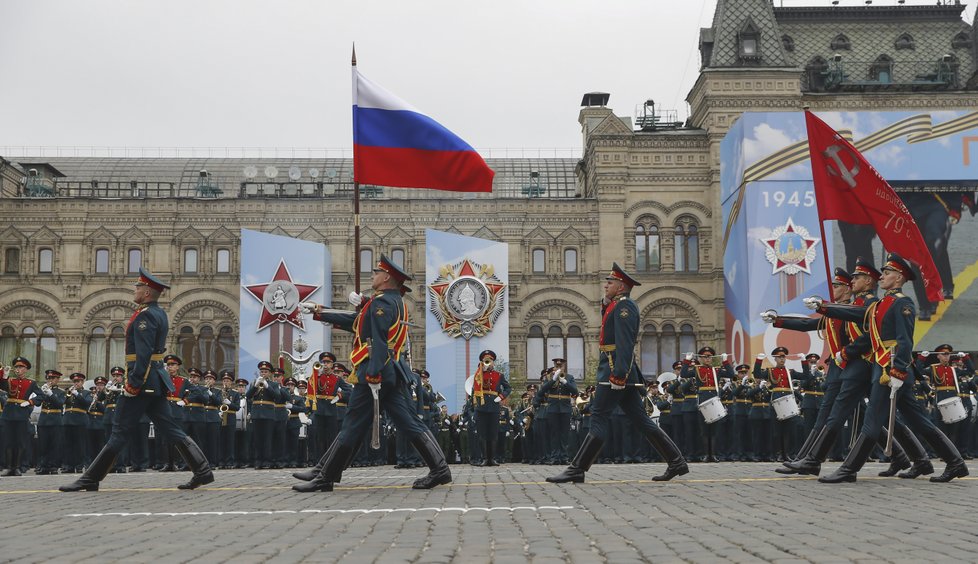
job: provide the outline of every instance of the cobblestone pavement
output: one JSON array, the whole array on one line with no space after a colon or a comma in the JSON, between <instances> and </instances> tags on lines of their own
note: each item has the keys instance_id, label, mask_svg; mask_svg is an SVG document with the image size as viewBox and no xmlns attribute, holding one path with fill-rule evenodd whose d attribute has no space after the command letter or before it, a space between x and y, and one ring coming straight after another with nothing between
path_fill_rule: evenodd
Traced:
<instances>
[{"instance_id":1,"label":"cobblestone pavement","mask_svg":"<svg viewBox=\"0 0 978 564\"><path fill-rule=\"evenodd\" d=\"M428 491L411 490L410 484L423 470L395 470L390 467L350 469L334 493L298 494L289 490L294 481L288 471L218 471L216 483L190 493L174 489L189 473L110 474L99 493L58 493L56 487L73 479L71 475L0 478L0 500L3 504L0 544L3 562L192 562L330 562L348 559L352 562L615 562L924 562L977 560L975 522L976 477L944 484L875 477L883 464L866 464L856 484L824 485L812 478L784 477L773 472L776 463L693 464L691 473L666 484L649 481L664 468L662 464L596 465L584 485L554 485L542 481L560 468L512 464L493 469L453 465L455 483Z\"/></svg>"}]
</instances>

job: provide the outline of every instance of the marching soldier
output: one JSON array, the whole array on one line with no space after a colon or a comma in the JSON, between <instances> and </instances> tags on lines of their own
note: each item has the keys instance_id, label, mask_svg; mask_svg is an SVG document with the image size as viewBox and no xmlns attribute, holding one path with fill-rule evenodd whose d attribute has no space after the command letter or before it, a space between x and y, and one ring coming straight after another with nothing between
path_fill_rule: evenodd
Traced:
<instances>
[{"instance_id":1,"label":"marching soldier","mask_svg":"<svg viewBox=\"0 0 978 564\"><path fill-rule=\"evenodd\" d=\"M124 397L120 398L117 408L112 436L80 478L72 484L60 487L60 491L96 491L128 441L143 414L149 415L159 435L165 436L174 444L194 472L190 482L177 486L181 489L193 489L213 481L213 476L208 462L199 448L173 421L165 392L174 390L173 384L162 363L168 330L168 318L158 304L159 295L169 287L140 267L140 276L133 293L137 308L126 327L126 381L123 388Z\"/></svg>"},{"instance_id":2,"label":"marching soldier","mask_svg":"<svg viewBox=\"0 0 978 564\"><path fill-rule=\"evenodd\" d=\"M914 272L903 258L894 253L890 253L882 270L880 285L886 292L884 297L870 305L865 312L847 311L852 320L866 319L869 324L872 368L870 400L859 436L842 466L830 475L818 479L824 483L855 482L857 473L868 458L878 439L879 431L886 422L891 395L896 398L896 405L908 425L932 445L947 465L941 476L929 478L933 482L946 482L969 475L967 467L955 445L934 425L913 397L912 386L902 386L911 370L913 334L916 314L912 300L900 292L904 283L915 278ZM827 309L819 300L809 299L809 303L822 313Z\"/></svg>"},{"instance_id":3,"label":"marching soldier","mask_svg":"<svg viewBox=\"0 0 978 564\"><path fill-rule=\"evenodd\" d=\"M234 374L229 370L222 370L221 375L222 386L219 411L221 419L220 434L220 444L221 462L220 467L224 469L233 469L236 465L236 444L237 415L240 408L241 394L233 388L234 382Z\"/></svg>"},{"instance_id":4,"label":"marching soldier","mask_svg":"<svg viewBox=\"0 0 978 564\"><path fill-rule=\"evenodd\" d=\"M46 396L41 396L41 411L37 424L37 432L38 438L37 447L38 459L35 473L39 475L54 474L58 473L60 462L62 423L62 412L66 398L66 393L57 386L62 375L58 370L50 369L45 371L46 386L52 393Z\"/></svg>"},{"instance_id":5,"label":"marching soldier","mask_svg":"<svg viewBox=\"0 0 978 564\"><path fill-rule=\"evenodd\" d=\"M431 432L414 414L403 391L408 384L408 370L401 361L402 349L407 339L409 317L399 290L411 277L383 254L374 271L371 285L375 292L373 296L360 305L357 313L321 313L321 305L308 303L301 304L304 310L315 314L314 318L354 333L354 344L351 358L357 375L346 420L338 436L312 472L293 474L310 482L292 487L298 492L331 491L334 483L340 480L342 471L348 466L357 446L370 430L372 413L375 437L379 430L379 409L384 408L400 432L404 432L430 468L429 474L415 481L414 489L427 489L451 482L451 473L444 455Z\"/></svg>"},{"instance_id":6,"label":"marching soldier","mask_svg":"<svg viewBox=\"0 0 978 564\"><path fill-rule=\"evenodd\" d=\"M473 387L473 402L476 427L480 442L484 448L483 466L496 466L497 445L499 429L500 405L509 395L511 391L507 378L501 373L495 370L496 353L491 350L485 350L478 355L480 363L476 370Z\"/></svg>"},{"instance_id":7,"label":"marching soldier","mask_svg":"<svg viewBox=\"0 0 978 564\"><path fill-rule=\"evenodd\" d=\"M83 387L86 377L83 373L76 372L69 375L72 385L67 392L63 422L64 429L65 449L64 465L63 470L67 473L77 473L83 470L86 452L88 421L88 410L92 403L91 393Z\"/></svg>"},{"instance_id":8,"label":"marching soldier","mask_svg":"<svg viewBox=\"0 0 978 564\"><path fill-rule=\"evenodd\" d=\"M550 435L551 450L548 456L555 464L567 464L570 455L568 451L569 444L570 422L572 396L579 393L573 375L567 373L565 360L561 358L554 358L553 363L553 371L548 379L543 382L541 389L547 396L549 405L548 410L548 424L550 428Z\"/></svg>"},{"instance_id":9,"label":"marching soldier","mask_svg":"<svg viewBox=\"0 0 978 564\"><path fill-rule=\"evenodd\" d=\"M629 295L631 288L640 285L615 263L605 283L605 297L599 340L600 359L597 371L598 388L593 402L591 430L571 464L563 473L546 479L555 483L573 482L580 483L608 438L608 418L614 406L621 405L633 424L653 446L668 464L665 474L653 477L654 481L666 481L688 472L688 467L680 451L667 435L648 417L642 405L644 386L639 368L633 355L638 335L639 315L638 307Z\"/></svg>"}]
</instances>

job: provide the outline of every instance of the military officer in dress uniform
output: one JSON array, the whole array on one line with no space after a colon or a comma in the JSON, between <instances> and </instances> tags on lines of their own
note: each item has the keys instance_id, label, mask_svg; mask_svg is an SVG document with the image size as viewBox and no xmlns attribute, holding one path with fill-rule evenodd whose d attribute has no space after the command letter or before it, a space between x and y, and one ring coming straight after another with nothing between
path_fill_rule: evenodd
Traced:
<instances>
[{"instance_id":1,"label":"military officer in dress uniform","mask_svg":"<svg viewBox=\"0 0 978 564\"><path fill-rule=\"evenodd\" d=\"M917 355L915 363L918 373L928 378L935 383L935 398L938 405L942 402L957 397L967 396L970 402L970 395L961 387L959 379L961 375L951 362L952 357L959 357L950 344L941 344L935 350L936 362L932 362L926 350ZM959 451L964 446L959 436L966 425L970 425L971 421L967 419L949 424L941 421L938 426L950 440L959 446ZM970 358L965 354L966 362L970 365ZM973 366L969 369L973 372Z\"/></svg>"},{"instance_id":2,"label":"military officer in dress uniform","mask_svg":"<svg viewBox=\"0 0 978 564\"><path fill-rule=\"evenodd\" d=\"M38 418L37 427L37 433L38 437L37 446L38 459L35 473L41 475L58 473L60 461L63 409L66 398L66 393L57 386L62 375L58 370L50 369L45 371L46 386L51 391L51 395L40 397L41 412Z\"/></svg>"},{"instance_id":3,"label":"military officer in dress uniform","mask_svg":"<svg viewBox=\"0 0 978 564\"><path fill-rule=\"evenodd\" d=\"M695 397L697 408L695 415L697 425L693 426L694 434L698 429L705 436L707 449L706 462L717 462L714 441L716 430L713 425L699 425L701 416L698 409L698 405L719 396L719 383L721 378L735 378L733 364L726 353L721 354L721 364L719 369L712 365L716 352L712 347L706 346L699 349L695 358L691 353L686 356L680 376L690 382L689 391L693 393Z\"/></svg>"},{"instance_id":4,"label":"military officer in dress uniform","mask_svg":"<svg viewBox=\"0 0 978 564\"><path fill-rule=\"evenodd\" d=\"M904 283L916 277L908 262L895 253L890 253L882 270L880 286L886 292L884 297L870 305L864 312L852 311L846 312L852 320L865 319L869 326L872 367L870 399L859 436L842 466L829 476L820 477L819 481L825 483L855 482L857 473L868 458L879 437L879 431L887 422L891 396L896 397L896 406L911 429L932 445L947 465L941 476L929 478L933 482L946 482L969 475L968 469L957 448L929 419L914 398L911 385L902 386L911 372L913 336L916 314L912 300L901 292ZM825 311L821 302L809 298L808 305L821 312ZM918 465L918 457L913 455L914 464Z\"/></svg>"},{"instance_id":5,"label":"military officer in dress uniform","mask_svg":"<svg viewBox=\"0 0 978 564\"><path fill-rule=\"evenodd\" d=\"M634 355L639 329L639 309L629 295L631 289L639 284L615 263L604 285L605 293L599 339L600 358L597 373L598 388L592 403L591 430L571 464L563 473L546 479L551 482L583 482L585 475L608 438L608 419L614 406L621 405L635 427L652 445L668 465L664 474L652 478L657 481L666 481L688 472L688 467L680 451L668 436L648 417L642 404L645 386Z\"/></svg>"},{"instance_id":6,"label":"military officer in dress uniform","mask_svg":"<svg viewBox=\"0 0 978 564\"><path fill-rule=\"evenodd\" d=\"M343 392L338 386L340 380L334 372L335 356L332 352L325 351L319 354L320 370L315 370L310 380L310 386L315 396L315 410L313 414L313 426L317 443L314 452L314 458L318 461L339 432L336 403Z\"/></svg>"},{"instance_id":7,"label":"military officer in dress uniform","mask_svg":"<svg viewBox=\"0 0 978 564\"><path fill-rule=\"evenodd\" d=\"M255 469L263 469L272 468L271 446L274 439L275 405L278 400L280 392L280 385L272 380L272 364L267 361L260 361L258 365L259 375L247 392L246 396L249 401L249 412L253 425L253 438Z\"/></svg>"},{"instance_id":8,"label":"military officer in dress uniform","mask_svg":"<svg viewBox=\"0 0 978 564\"><path fill-rule=\"evenodd\" d=\"M213 481L213 476L208 462L200 449L173 420L166 392L174 389L173 383L162 364L168 330L168 318L157 302L160 294L170 287L140 267L140 276L134 291L134 299L137 307L126 328L126 351L127 373L122 396L118 402L112 436L80 478L73 483L59 488L63 491L96 491L128 441L143 414L149 414L158 435L167 437L175 446L194 472L190 482L177 486L181 489L193 489Z\"/></svg>"},{"instance_id":9,"label":"military officer in dress uniform","mask_svg":"<svg viewBox=\"0 0 978 564\"><path fill-rule=\"evenodd\" d=\"M483 350L479 356L479 364L475 372L472 397L475 413L475 421L479 438L484 448L483 466L496 466L497 445L499 428L500 404L509 396L511 389L506 377L495 369L496 353L491 350Z\"/></svg>"},{"instance_id":10,"label":"military officer in dress uniform","mask_svg":"<svg viewBox=\"0 0 978 564\"><path fill-rule=\"evenodd\" d=\"M384 408L400 432L404 432L430 469L429 474L415 481L413 488L426 489L451 482L451 472L444 455L431 431L418 419L408 402L404 389L409 383L407 369L401 357L407 338L409 315L401 297L400 289L411 277L383 254L374 271L371 283L374 295L360 304L357 313L321 313L321 306L307 302L301 305L305 311L313 313L316 320L332 323L335 327L354 332L352 359L356 374L356 381L343 427L318 464L310 472L293 474L300 479L309 479L309 483L293 486L296 491L332 491L333 483L340 480L342 471L348 466L357 447L370 430L372 418L375 433L379 433L379 409Z\"/></svg>"},{"instance_id":11,"label":"military officer in dress uniform","mask_svg":"<svg viewBox=\"0 0 978 564\"><path fill-rule=\"evenodd\" d=\"M220 428L220 467L224 469L233 469L236 465L235 439L237 424L237 416L240 406L241 394L234 387L234 374L229 370L222 370L221 375L221 391L219 411L221 419Z\"/></svg>"},{"instance_id":12,"label":"military officer in dress uniform","mask_svg":"<svg viewBox=\"0 0 978 564\"><path fill-rule=\"evenodd\" d=\"M92 402L91 393L83 387L86 377L83 373L75 372L69 376L72 383L67 392L63 422L64 430L64 451L63 470L67 473L74 473L81 472L85 463L88 425L88 410Z\"/></svg>"},{"instance_id":13,"label":"military officer in dress uniform","mask_svg":"<svg viewBox=\"0 0 978 564\"><path fill-rule=\"evenodd\" d=\"M574 377L566 371L566 361L561 358L554 358L553 363L553 371L540 387L548 398L548 422L551 434L550 438L551 450L548 456L556 464L567 464L570 456L568 449L569 445L570 419L572 411L572 396L579 393Z\"/></svg>"}]
</instances>

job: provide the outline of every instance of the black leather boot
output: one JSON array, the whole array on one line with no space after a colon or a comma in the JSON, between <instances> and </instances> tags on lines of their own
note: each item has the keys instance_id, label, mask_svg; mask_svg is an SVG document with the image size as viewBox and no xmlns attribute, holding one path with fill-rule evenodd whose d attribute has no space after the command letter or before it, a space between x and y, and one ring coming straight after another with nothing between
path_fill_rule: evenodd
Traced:
<instances>
[{"instance_id":1,"label":"black leather boot","mask_svg":"<svg viewBox=\"0 0 978 564\"><path fill-rule=\"evenodd\" d=\"M935 427L928 434L925 438L931 445L937 453L947 464L946 468L940 476L935 476L930 478L930 482L941 483L949 482L955 478L964 477L969 475L969 471L962 456L951 440L942 432Z\"/></svg>"},{"instance_id":2,"label":"black leather boot","mask_svg":"<svg viewBox=\"0 0 978 564\"><path fill-rule=\"evenodd\" d=\"M190 481L184 484L179 485L177 489L191 490L214 481L214 476L208 461L198 445L188 436L180 443L174 444L177 450L187 463L193 473Z\"/></svg>"},{"instance_id":3,"label":"black leather boot","mask_svg":"<svg viewBox=\"0 0 978 564\"><path fill-rule=\"evenodd\" d=\"M495 460L495 449L496 443L495 441L487 440L486 445L486 458L484 462L483 466L489 467L494 466L498 466Z\"/></svg>"},{"instance_id":4,"label":"black leather boot","mask_svg":"<svg viewBox=\"0 0 978 564\"><path fill-rule=\"evenodd\" d=\"M446 461L445 456L430 430L426 430L423 434L413 438L411 442L429 468L429 474L416 480L413 484L413 489L430 489L443 484L449 484L452 480L451 471Z\"/></svg>"},{"instance_id":5,"label":"black leather boot","mask_svg":"<svg viewBox=\"0 0 978 564\"><path fill-rule=\"evenodd\" d=\"M318 474L311 480L301 484L295 485L291 488L295 491L306 493L319 491L328 492L333 491L333 485L340 480L342 472L350 463L357 449L341 444L337 438L324 455L321 468Z\"/></svg>"},{"instance_id":6,"label":"black leather boot","mask_svg":"<svg viewBox=\"0 0 978 564\"><path fill-rule=\"evenodd\" d=\"M6 477L13 477L22 476L22 473L20 469L20 463L21 449L9 449L7 452L7 471L2 475Z\"/></svg>"},{"instance_id":7,"label":"black leather boot","mask_svg":"<svg viewBox=\"0 0 978 564\"><path fill-rule=\"evenodd\" d=\"M792 460L792 462L801 460L809 453L816 439L821 431L813 428L806 438L802 446L796 455Z\"/></svg>"},{"instance_id":8,"label":"black leather boot","mask_svg":"<svg viewBox=\"0 0 978 564\"><path fill-rule=\"evenodd\" d=\"M912 466L908 471L899 473L897 477L904 479L914 479L919 476L924 475L928 475L934 473L934 467L930 460L925 458L925 459L913 462Z\"/></svg>"},{"instance_id":9,"label":"black leather boot","mask_svg":"<svg viewBox=\"0 0 978 564\"><path fill-rule=\"evenodd\" d=\"M830 483L855 482L857 474L868 458L873 449L876 447L877 437L871 437L861 433L857 438L856 443L843 463L837 470L828 476L820 477L818 481L822 483Z\"/></svg>"},{"instance_id":10,"label":"black leather boot","mask_svg":"<svg viewBox=\"0 0 978 564\"><path fill-rule=\"evenodd\" d=\"M661 458L667 462L667 468L665 472L658 476L654 476L651 480L658 481L669 481L674 477L686 474L689 472L687 464L680 450L664 431L661 430L657 425L652 428L642 428L642 432L645 437L658 452Z\"/></svg>"},{"instance_id":11,"label":"black leather boot","mask_svg":"<svg viewBox=\"0 0 978 564\"><path fill-rule=\"evenodd\" d=\"M589 433L585 438L579 450L567 468L561 473L555 476L546 478L546 482L557 483L583 483L585 480L585 473L591 466L603 447L604 442Z\"/></svg>"},{"instance_id":12,"label":"black leather boot","mask_svg":"<svg viewBox=\"0 0 978 564\"><path fill-rule=\"evenodd\" d=\"M718 462L718 460L714 453L714 444L713 429L709 429L706 434L707 448L707 457L705 458L705 462L710 463L714 463Z\"/></svg>"},{"instance_id":13,"label":"black leather boot","mask_svg":"<svg viewBox=\"0 0 978 564\"><path fill-rule=\"evenodd\" d=\"M100 482L105 478L107 474L114 464L118 453L112 450L106 444L78 480L66 486L58 487L61 492L89 491L98 491Z\"/></svg>"},{"instance_id":14,"label":"black leather boot","mask_svg":"<svg viewBox=\"0 0 978 564\"><path fill-rule=\"evenodd\" d=\"M317 476L318 476L330 455L337 445L337 441L335 438L334 440L327 449L314 467L307 470L293 473L293 477L305 481L311 481Z\"/></svg>"},{"instance_id":15,"label":"black leather boot","mask_svg":"<svg viewBox=\"0 0 978 564\"><path fill-rule=\"evenodd\" d=\"M785 474L819 475L821 464L825 459L829 452L833 447L838 436L838 431L827 427L823 427L810 449L809 453L805 457L798 461L785 463L783 468L776 469L776 472Z\"/></svg>"}]
</instances>

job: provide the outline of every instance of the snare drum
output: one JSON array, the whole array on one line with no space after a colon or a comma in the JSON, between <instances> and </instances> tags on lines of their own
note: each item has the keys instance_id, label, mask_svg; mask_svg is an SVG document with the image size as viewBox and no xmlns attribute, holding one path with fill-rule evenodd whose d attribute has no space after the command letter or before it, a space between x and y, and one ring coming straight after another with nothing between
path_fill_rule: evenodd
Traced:
<instances>
[{"instance_id":1,"label":"snare drum","mask_svg":"<svg viewBox=\"0 0 978 564\"><path fill-rule=\"evenodd\" d=\"M789 419L800 415L800 409L795 399L794 395L784 395L771 401L772 408L774 407L777 419L781 421Z\"/></svg>"},{"instance_id":2,"label":"snare drum","mask_svg":"<svg viewBox=\"0 0 978 564\"><path fill-rule=\"evenodd\" d=\"M942 422L946 424L952 424L964 420L967 416L967 412L960 397L951 397L940 401L937 405Z\"/></svg>"},{"instance_id":3,"label":"snare drum","mask_svg":"<svg viewBox=\"0 0 978 564\"><path fill-rule=\"evenodd\" d=\"M726 407L722 403L719 397L714 397L698 404L698 408L701 414L704 418L706 424L711 424L725 417L727 413Z\"/></svg>"}]
</instances>

